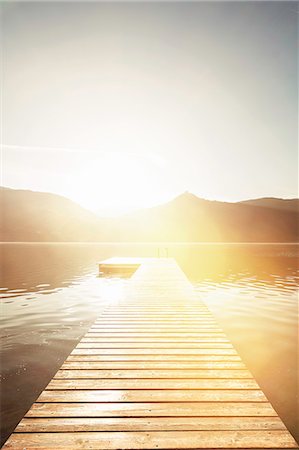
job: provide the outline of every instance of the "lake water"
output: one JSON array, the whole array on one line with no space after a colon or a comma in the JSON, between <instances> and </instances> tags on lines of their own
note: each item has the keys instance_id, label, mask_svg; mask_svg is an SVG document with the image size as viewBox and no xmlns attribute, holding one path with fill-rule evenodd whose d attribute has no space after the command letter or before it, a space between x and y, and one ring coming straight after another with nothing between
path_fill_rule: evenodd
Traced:
<instances>
[{"instance_id":1,"label":"lake water","mask_svg":"<svg viewBox=\"0 0 299 450\"><path fill-rule=\"evenodd\" d=\"M1 333L2 337L1 356L1 439L3 443L77 343L85 333L104 307L123 298L129 278L98 277L96 262L111 256L156 256L160 255L174 257L194 285L198 295L210 308L280 416L295 438L299 439L298 377L298 263L299 247L295 245L209 244L141 244L1 244Z\"/></svg>"}]
</instances>

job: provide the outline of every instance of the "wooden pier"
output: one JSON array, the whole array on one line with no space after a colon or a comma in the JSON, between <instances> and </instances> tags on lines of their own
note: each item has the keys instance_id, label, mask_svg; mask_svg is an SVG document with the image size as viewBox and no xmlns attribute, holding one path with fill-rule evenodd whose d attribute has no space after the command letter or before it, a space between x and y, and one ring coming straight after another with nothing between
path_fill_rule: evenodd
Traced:
<instances>
[{"instance_id":1,"label":"wooden pier","mask_svg":"<svg viewBox=\"0 0 299 450\"><path fill-rule=\"evenodd\" d=\"M70 449L234 449L294 449L298 446L206 306L196 297L192 286L173 259L152 259L139 261L137 270L130 280L126 299L116 306L107 307L70 355L22 420L3 448L8 449ZM118 259L115 263L126 266L126 261Z\"/></svg>"}]
</instances>

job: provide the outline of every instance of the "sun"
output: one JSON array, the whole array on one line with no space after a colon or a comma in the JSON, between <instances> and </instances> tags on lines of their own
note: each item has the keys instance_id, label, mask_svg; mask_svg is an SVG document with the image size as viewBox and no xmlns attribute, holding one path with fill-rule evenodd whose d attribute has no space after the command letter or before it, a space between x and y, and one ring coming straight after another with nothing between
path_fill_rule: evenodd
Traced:
<instances>
[{"instance_id":1,"label":"sun","mask_svg":"<svg viewBox=\"0 0 299 450\"><path fill-rule=\"evenodd\" d=\"M112 152L102 155L97 155L91 158L77 170L76 178L77 182L69 187L71 188L70 196L84 206L95 211L101 215L113 216L128 212L136 209L150 206L158 202L161 197L163 198L163 177L161 165L156 157L142 156L127 152Z\"/></svg>"}]
</instances>

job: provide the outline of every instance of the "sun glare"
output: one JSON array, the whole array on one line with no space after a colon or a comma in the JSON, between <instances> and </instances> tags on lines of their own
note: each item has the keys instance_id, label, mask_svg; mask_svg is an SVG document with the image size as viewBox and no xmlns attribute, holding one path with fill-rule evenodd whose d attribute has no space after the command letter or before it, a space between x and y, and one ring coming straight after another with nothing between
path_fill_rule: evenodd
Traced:
<instances>
[{"instance_id":1,"label":"sun glare","mask_svg":"<svg viewBox=\"0 0 299 450\"><path fill-rule=\"evenodd\" d=\"M163 184L160 176L161 166L155 157L141 157L135 154L114 152L104 155L95 157L88 163L84 166L78 169L77 178L79 181L76 185L70 184L70 196L75 199L84 206L104 215L113 216L128 212L138 208L147 207L157 203L163 196Z\"/></svg>"}]
</instances>

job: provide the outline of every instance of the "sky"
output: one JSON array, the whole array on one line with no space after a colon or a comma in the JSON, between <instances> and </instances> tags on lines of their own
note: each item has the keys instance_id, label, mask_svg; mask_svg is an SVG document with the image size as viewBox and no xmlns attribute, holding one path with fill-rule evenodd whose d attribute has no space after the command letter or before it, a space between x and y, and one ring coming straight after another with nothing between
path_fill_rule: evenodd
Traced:
<instances>
[{"instance_id":1,"label":"sky","mask_svg":"<svg viewBox=\"0 0 299 450\"><path fill-rule=\"evenodd\" d=\"M101 2L23 2L2 2L2 136L1 141L3 166L1 184L8 187L57 193L72 199L87 208L109 215L162 203L186 190L206 199L232 201L269 196L288 198L298 197L297 115L298 95L297 51L298 3L294 2Z\"/></svg>"}]
</instances>

